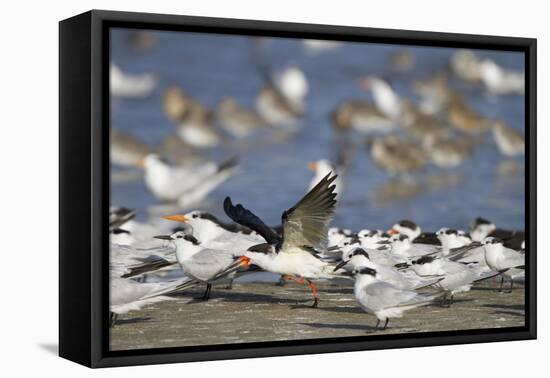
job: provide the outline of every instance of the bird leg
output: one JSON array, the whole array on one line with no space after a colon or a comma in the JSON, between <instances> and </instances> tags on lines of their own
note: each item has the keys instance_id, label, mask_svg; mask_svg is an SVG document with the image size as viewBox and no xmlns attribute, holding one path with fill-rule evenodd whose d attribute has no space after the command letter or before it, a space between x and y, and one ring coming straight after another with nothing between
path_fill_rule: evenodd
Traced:
<instances>
[{"instance_id":1,"label":"bird leg","mask_svg":"<svg viewBox=\"0 0 550 378\"><path fill-rule=\"evenodd\" d=\"M450 307L450 303L447 300L448 296L448 292L445 292L445 293L441 300L441 307L446 308Z\"/></svg>"},{"instance_id":2,"label":"bird leg","mask_svg":"<svg viewBox=\"0 0 550 378\"><path fill-rule=\"evenodd\" d=\"M376 324L375 329L378 329L380 323L380 319L377 319L377 323Z\"/></svg>"},{"instance_id":3,"label":"bird leg","mask_svg":"<svg viewBox=\"0 0 550 378\"><path fill-rule=\"evenodd\" d=\"M315 284L309 280L288 275L283 275L282 278L284 280L293 281L299 284L305 284L307 283L312 292L313 298L313 303L312 307L315 308L318 306L319 301L318 292Z\"/></svg>"},{"instance_id":4,"label":"bird leg","mask_svg":"<svg viewBox=\"0 0 550 378\"><path fill-rule=\"evenodd\" d=\"M204 301L208 301L210 297L211 287L212 285L209 283L207 283L207 286L203 296L200 298Z\"/></svg>"},{"instance_id":5,"label":"bird leg","mask_svg":"<svg viewBox=\"0 0 550 378\"><path fill-rule=\"evenodd\" d=\"M277 281L277 286L283 286L287 283L286 282L285 276L281 276L278 282Z\"/></svg>"},{"instance_id":6,"label":"bird leg","mask_svg":"<svg viewBox=\"0 0 550 378\"><path fill-rule=\"evenodd\" d=\"M306 281L302 278L300 278L288 275L284 275L283 274L282 279L289 281L293 281L299 284L304 284L305 282Z\"/></svg>"},{"instance_id":7,"label":"bird leg","mask_svg":"<svg viewBox=\"0 0 550 378\"><path fill-rule=\"evenodd\" d=\"M313 297L313 301L312 308L314 308L318 307L319 300L318 291L316 286L312 281L308 280L306 280L308 283L308 285L312 292Z\"/></svg>"},{"instance_id":8,"label":"bird leg","mask_svg":"<svg viewBox=\"0 0 550 378\"><path fill-rule=\"evenodd\" d=\"M510 288L509 293L512 293L513 289L513 284L514 282L512 278L510 278Z\"/></svg>"},{"instance_id":9,"label":"bird leg","mask_svg":"<svg viewBox=\"0 0 550 378\"><path fill-rule=\"evenodd\" d=\"M389 318L386 318L384 325L382 329L382 330L386 330L389 320Z\"/></svg>"},{"instance_id":10,"label":"bird leg","mask_svg":"<svg viewBox=\"0 0 550 378\"><path fill-rule=\"evenodd\" d=\"M110 328L114 328L115 325L118 317L118 314L114 313L115 312L110 312Z\"/></svg>"},{"instance_id":11,"label":"bird leg","mask_svg":"<svg viewBox=\"0 0 550 378\"><path fill-rule=\"evenodd\" d=\"M501 279L500 286L498 292L502 292L503 289L504 277L502 274Z\"/></svg>"}]
</instances>

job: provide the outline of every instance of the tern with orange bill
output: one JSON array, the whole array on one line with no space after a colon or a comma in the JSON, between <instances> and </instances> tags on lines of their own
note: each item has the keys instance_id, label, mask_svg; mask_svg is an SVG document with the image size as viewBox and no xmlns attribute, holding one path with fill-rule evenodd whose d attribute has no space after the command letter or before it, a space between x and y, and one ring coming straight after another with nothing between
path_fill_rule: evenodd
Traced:
<instances>
[{"instance_id":1,"label":"tern with orange bill","mask_svg":"<svg viewBox=\"0 0 550 378\"><path fill-rule=\"evenodd\" d=\"M139 164L145 171L145 183L148 189L160 200L177 202L179 206L185 207L203 200L207 195L235 173L237 162L237 158L231 158L220 163L210 162L199 164L179 166L172 165L165 161L158 155L154 154L150 154L143 159Z\"/></svg>"},{"instance_id":2,"label":"tern with orange bill","mask_svg":"<svg viewBox=\"0 0 550 378\"><path fill-rule=\"evenodd\" d=\"M228 196L224 202L224 209L227 215L234 221L253 230L264 238L266 242L251 247L243 254L250 259L249 263L254 264L269 272L282 275L284 279L308 285L313 295L313 307L318 307L319 299L316 286L312 281L322 279L329 279L340 277L339 273L334 272L334 267L320 258L319 253L326 251L328 242L327 238L328 225L332 217L336 203L333 181L338 177L330 172L312 189L292 207L282 213L282 234L278 233L268 226L258 217L240 204L234 205Z\"/></svg>"}]
</instances>

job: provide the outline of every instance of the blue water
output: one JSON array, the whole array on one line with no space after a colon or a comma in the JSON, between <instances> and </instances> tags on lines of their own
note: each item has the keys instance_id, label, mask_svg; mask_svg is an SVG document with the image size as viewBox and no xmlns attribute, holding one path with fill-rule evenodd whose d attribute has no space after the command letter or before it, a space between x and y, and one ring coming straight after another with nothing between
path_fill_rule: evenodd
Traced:
<instances>
[{"instance_id":1,"label":"blue water","mask_svg":"<svg viewBox=\"0 0 550 378\"><path fill-rule=\"evenodd\" d=\"M298 65L307 75L310 90L307 103L307 111L296 137L282 142L274 140L268 133L259 133L243 144L233 143L210 152L211 158L220 159L238 153L241 162L239 173L214 191L206 202L197 206L224 218L220 203L227 194L250 208L269 224L278 224L282 210L292 206L304 193L312 176L306 167L307 162L322 158L335 159L335 137L327 116L343 99L369 99L370 95L358 88L354 81L362 75L375 74L389 78L401 96L418 101L409 85L412 80L429 76L446 66L453 49L354 43L346 43L335 50L314 54L305 51L300 40L263 38L263 49L272 67L281 69L290 64ZM482 216L492 220L500 227L524 228L524 158L504 159L494 145L491 133L483 136L472 157L456 169L441 169L430 167L394 187L412 186L414 194L404 196L392 196L386 185L396 181L374 165L368 154L363 136L355 135L351 164L345 175L345 187L333 224L357 230L363 228L387 228L400 219L408 218L417 222L426 230L435 230L444 226L465 229L474 216ZM174 126L162 113L161 96L165 85L178 85L203 104L213 107L223 96L233 96L241 105L253 107L255 93L263 83L252 60L253 42L247 37L175 32L153 32L157 43L148 51L137 51L128 44L128 30L118 29L111 33L111 59L125 71L134 73L155 72L161 80L152 96L143 100L112 99L111 126L133 135L152 146L157 146L164 137L174 132ZM514 128L524 132L524 98L520 96L488 96L481 87L470 86L451 78L451 85L462 93L475 110L489 117L501 119ZM149 207L158 203L145 187L141 179L112 185L111 195L113 204L137 208L140 219L147 219ZM520 53L477 50L476 55L493 58L498 64L515 69L524 69L524 58ZM406 49L415 56L415 67L406 73L393 73L388 65L389 54ZM497 166L510 163L516 167L516 174L503 176L497 173Z\"/></svg>"}]
</instances>

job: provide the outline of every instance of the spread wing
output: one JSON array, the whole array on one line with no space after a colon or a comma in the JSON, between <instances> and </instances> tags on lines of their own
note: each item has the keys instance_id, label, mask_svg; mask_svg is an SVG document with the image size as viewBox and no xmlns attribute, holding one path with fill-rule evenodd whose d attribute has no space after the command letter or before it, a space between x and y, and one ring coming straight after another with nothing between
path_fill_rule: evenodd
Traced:
<instances>
[{"instance_id":1,"label":"spread wing","mask_svg":"<svg viewBox=\"0 0 550 378\"><path fill-rule=\"evenodd\" d=\"M300 248L306 246L322 251L326 249L328 241L327 238L328 226L335 208L336 201L335 185L331 185L338 175L331 176L333 172L330 172L295 205L291 208L282 214L283 238L282 249L291 249L295 247Z\"/></svg>"},{"instance_id":2,"label":"spread wing","mask_svg":"<svg viewBox=\"0 0 550 378\"><path fill-rule=\"evenodd\" d=\"M245 226L253 230L263 237L269 244L277 244L280 240L279 235L272 229L268 226L258 217L240 204L234 206L230 198L226 197L224 201L224 210L228 217L240 225Z\"/></svg>"}]
</instances>

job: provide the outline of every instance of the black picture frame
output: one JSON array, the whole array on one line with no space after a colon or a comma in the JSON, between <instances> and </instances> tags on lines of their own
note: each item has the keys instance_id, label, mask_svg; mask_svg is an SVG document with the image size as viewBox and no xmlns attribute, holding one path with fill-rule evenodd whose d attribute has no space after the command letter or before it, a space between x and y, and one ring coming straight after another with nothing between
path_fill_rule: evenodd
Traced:
<instances>
[{"instance_id":1,"label":"black picture frame","mask_svg":"<svg viewBox=\"0 0 550 378\"><path fill-rule=\"evenodd\" d=\"M492 36L427 32L274 22L93 10L59 22L59 74L60 156L59 293L59 356L90 367L101 367L289 355L488 342L535 339L537 330L536 301L536 39ZM356 41L410 45L455 47L524 52L526 72L525 113L526 155L525 164L527 248L528 252L526 287L525 327L499 329L454 331L314 340L289 341L122 351L108 351L108 274L108 255L109 157L109 94L108 90L109 44L108 31L110 27L202 32L213 33Z\"/></svg>"}]
</instances>

